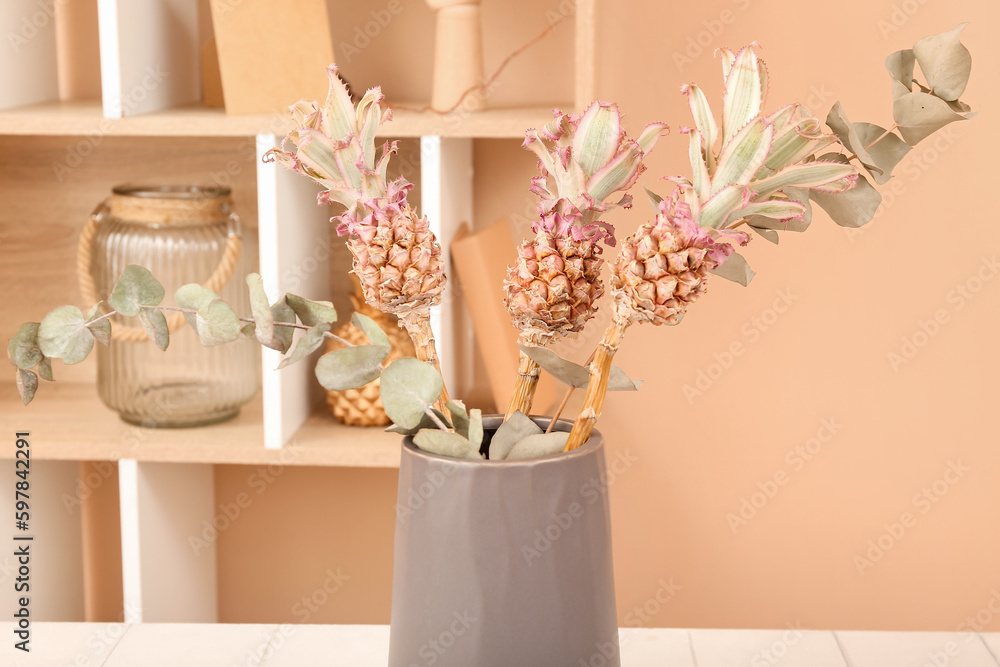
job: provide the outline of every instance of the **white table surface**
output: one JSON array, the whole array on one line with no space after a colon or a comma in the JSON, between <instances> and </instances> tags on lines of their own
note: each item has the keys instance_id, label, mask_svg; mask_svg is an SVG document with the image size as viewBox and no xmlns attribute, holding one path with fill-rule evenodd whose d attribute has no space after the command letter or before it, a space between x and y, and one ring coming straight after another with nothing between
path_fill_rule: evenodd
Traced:
<instances>
[{"instance_id":1,"label":"white table surface","mask_svg":"<svg viewBox=\"0 0 1000 667\"><path fill-rule=\"evenodd\" d=\"M33 623L30 655L13 649L13 623L0 623L0 633L5 645L0 648L0 665L60 667L307 667L315 665L330 667L387 667L388 627L359 625L141 624ZM623 629L621 633L622 666L627 667L923 667L1000 667L1000 633L886 632L787 630Z\"/></svg>"}]
</instances>

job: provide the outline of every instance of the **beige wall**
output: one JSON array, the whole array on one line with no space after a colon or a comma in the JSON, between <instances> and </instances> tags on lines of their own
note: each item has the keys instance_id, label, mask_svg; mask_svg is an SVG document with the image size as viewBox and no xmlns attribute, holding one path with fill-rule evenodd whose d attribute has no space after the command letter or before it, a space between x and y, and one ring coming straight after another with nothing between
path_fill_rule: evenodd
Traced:
<instances>
[{"instance_id":1,"label":"beige wall","mask_svg":"<svg viewBox=\"0 0 1000 667\"><path fill-rule=\"evenodd\" d=\"M629 1L603 4L600 24L610 45L600 63L598 94L623 103L634 127L656 118L677 127L690 121L676 86L685 81L704 82L712 100L721 88L718 64L707 49L680 73L672 58L709 20L732 18L710 47L760 41L771 74L771 107L796 99L824 112L839 98L853 119L891 124L888 77L881 65L885 55L962 21L971 21L964 38L976 58L968 100L985 114L917 147L894 179L895 197L866 231L851 233L832 224L821 211L805 235L784 234L778 248L758 238L745 253L759 274L748 289L719 281L677 329L638 328L626 342L619 363L649 381L633 402L615 396L601 425L614 449L628 449L639 460L612 490L620 613L645 604L664 578L682 587L652 620L657 625L760 627L798 622L811 627L951 630L986 606L1000 583L1000 458L995 420L999 278L984 258L995 258L1000 238L987 198L995 170L988 164L999 139L990 108L996 108L998 3L985 1L925 2L850 0L826 11L793 0L707 1L674 12L670 4ZM684 140L675 135L652 160L644 182L653 187L655 176L685 170ZM788 479L755 515L734 530L726 519L754 494L783 472ZM913 519L899 538L881 537L888 551L869 566L854 560L907 512ZM793 452L825 434L824 420L837 422L836 432L808 462ZM925 343L912 358L894 368L886 355L902 352L904 336ZM717 375L701 395L686 399L683 386L695 384L701 372ZM926 342L918 332L937 313L947 320ZM738 342L744 351L724 370L726 350ZM934 485L946 494L932 502L916 496ZM622 232L631 230L642 216L620 216ZM946 483L952 461L969 468ZM656 76L635 65L656 62ZM783 293L795 300L787 308L778 301ZM981 290L967 300L957 289Z\"/></svg>"},{"instance_id":2,"label":"beige wall","mask_svg":"<svg viewBox=\"0 0 1000 667\"><path fill-rule=\"evenodd\" d=\"M1000 458L995 420L999 283L983 260L997 253L1000 237L987 196L994 194L998 57L1000 6L993 0L845 0L834 5L788 0L704 0L698 4L618 0L601 3L598 93L622 104L633 133L652 120L665 120L675 129L650 161L643 183L664 193L659 175L686 172L686 140L675 130L691 122L678 86L696 80L716 102L721 78L711 49L759 40L771 73L771 107L797 99L823 113L839 98L854 120L891 123L888 80L881 63L886 54L966 20L973 22L963 37L976 59L967 100L985 113L919 146L899 170L891 202L865 232L848 233L819 213L805 235L785 234L777 248L758 238L745 253L759 274L748 289L718 281L678 328L639 328L629 333L619 363L647 381L638 396L612 396L599 426L609 439L611 456L628 453L636 460L611 486L619 612L623 623L662 626L779 627L791 622L813 627L950 630L985 608L1000 586ZM273 609L288 609L323 583L325 569L339 566L351 578L309 622L384 622L388 620L395 471L293 470L284 473L219 541L221 617L224 621L275 620ZM533 160L512 141L476 141L477 224L487 224L502 215L522 216ZM508 39L512 47L544 26L544 12L534 9L535 25L488 23L487 43ZM568 63L521 68L511 85L535 91L551 70L561 97ZM248 484L244 467L217 468L218 502L227 502ZM704 29L707 46L680 70L673 57ZM624 235L648 215L639 199L634 210L612 218ZM886 355L901 352L904 337L923 343L912 359L893 369ZM744 499L762 506L734 530L726 516L739 514ZM856 563L879 539L888 550L868 567ZM918 332L937 312L944 321L925 342ZM684 385L695 386L701 373L703 394L685 398ZM1000 630L998 615L985 611L986 629ZM582 361L589 351L582 342L570 348ZM907 512L909 526L886 533ZM795 450L810 447L816 452L808 461ZM517 28L517 40L493 31ZM957 290L964 285L977 292L966 299ZM918 497L926 487L936 502ZM398 58L410 47L399 41Z\"/></svg>"}]
</instances>

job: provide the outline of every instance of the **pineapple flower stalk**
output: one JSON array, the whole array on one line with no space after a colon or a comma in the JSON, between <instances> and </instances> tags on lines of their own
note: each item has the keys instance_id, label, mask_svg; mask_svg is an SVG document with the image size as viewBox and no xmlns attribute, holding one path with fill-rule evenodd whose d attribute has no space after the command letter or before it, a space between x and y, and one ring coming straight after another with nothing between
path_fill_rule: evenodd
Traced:
<instances>
[{"instance_id":1,"label":"pineapple flower stalk","mask_svg":"<svg viewBox=\"0 0 1000 667\"><path fill-rule=\"evenodd\" d=\"M333 218L339 235L348 237L347 244L353 255L353 271L360 280L365 301L374 309L397 316L413 341L418 359L432 363L440 372L440 364L430 324L429 309L440 302L446 282L442 252L426 217L419 216L407 203L407 193L413 186L401 177L389 182L386 175L390 157L397 151L395 142L383 144L380 156L376 159L375 135L381 124L391 120L391 110L382 111L383 96L379 87L368 90L356 107L334 65L328 68L330 86L326 104L303 100L289 108L296 126L285 138L280 149L273 149L266 155L288 169L309 177L324 188L318 198L320 204L337 203L344 207L344 212ZM436 406L442 411L449 398L444 388Z\"/></svg>"},{"instance_id":2,"label":"pineapple flower stalk","mask_svg":"<svg viewBox=\"0 0 1000 667\"><path fill-rule=\"evenodd\" d=\"M695 85L685 85L680 91L688 97L696 127L681 130L688 135L692 178L670 177L677 187L670 199L659 201L656 219L640 227L623 245L612 272L613 319L595 353L583 408L576 420L566 447L567 451L585 444L603 408L613 357L621 343L626 328L633 323L650 322L657 325L679 323L690 304L706 291L708 275L734 259L745 266L745 262L724 239L745 245L750 236L732 229L744 223L755 229L785 228L802 219L810 190L837 194L853 188L859 173L855 166L834 160L817 160L814 154L837 141L836 136L823 133L818 120L803 114L797 104L788 105L769 115L762 111L768 85L768 72L752 43L736 53L722 49L724 84L722 125L717 124L702 91Z\"/></svg>"},{"instance_id":3,"label":"pineapple flower stalk","mask_svg":"<svg viewBox=\"0 0 1000 667\"><path fill-rule=\"evenodd\" d=\"M644 170L643 159L667 127L661 123L649 124L634 141L626 137L617 105L595 100L581 115L564 114L556 110L554 119L541 128L527 131L524 146L538 156L541 175L532 179L531 191L540 197L538 217L533 226L535 237L522 243L505 282L505 305L522 345L543 346L566 335L578 333L596 311L596 300L604 293L600 273L603 264L601 244L615 245L614 229L599 217L615 207L630 207L632 197L625 193L616 203L607 201L615 193L629 190ZM519 411L528 414L540 372L538 364L522 351L515 390L505 418Z\"/></svg>"},{"instance_id":4,"label":"pineapple flower stalk","mask_svg":"<svg viewBox=\"0 0 1000 667\"><path fill-rule=\"evenodd\" d=\"M608 386L613 358L620 346L627 328L632 324L648 322L657 325L674 325L680 322L689 306L705 293L709 273L723 264L735 248L724 240L745 244L750 240L746 233L700 227L692 216L690 207L680 200L676 190L673 197L659 202L657 215L624 241L618 256L612 267L612 321L597 348L590 366L590 377L582 409L575 422L566 447L567 451L583 445L590 436L594 424L601 413Z\"/></svg>"},{"instance_id":5,"label":"pineapple flower stalk","mask_svg":"<svg viewBox=\"0 0 1000 667\"><path fill-rule=\"evenodd\" d=\"M689 159L692 169L692 178L671 177L699 225L716 229L747 224L756 230L795 229L806 211L809 191L838 194L854 187L859 175L858 167L842 162L837 153L815 157L818 152L838 142L836 135L823 132L821 121L807 114L798 104L787 105L770 114L762 112L768 88L768 73L765 64L757 53L757 43L751 43L735 53L721 48L724 88L721 124L716 122L704 93L694 84L682 86L681 91L687 97L696 127L681 129L689 138Z\"/></svg>"}]
</instances>

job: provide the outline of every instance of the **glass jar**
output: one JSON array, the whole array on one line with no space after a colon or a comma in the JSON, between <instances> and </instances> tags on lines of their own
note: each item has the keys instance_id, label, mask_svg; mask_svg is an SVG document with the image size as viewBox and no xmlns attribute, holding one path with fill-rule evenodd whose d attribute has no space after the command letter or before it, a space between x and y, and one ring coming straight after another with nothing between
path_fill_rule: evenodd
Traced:
<instances>
[{"instance_id":1,"label":"glass jar","mask_svg":"<svg viewBox=\"0 0 1000 667\"><path fill-rule=\"evenodd\" d=\"M196 281L214 291L243 318L250 313L246 274L255 270L256 250L255 238L242 238L239 219L233 211L230 189L190 186L142 186L126 185L113 188L113 194L95 210L80 240L80 283L88 307L98 300L106 301L119 275L130 263L148 268L166 290L163 305L174 306L173 294L179 286ZM260 353L255 341L245 337L226 345L205 348L179 312L164 312L171 328L168 348L163 352L148 339L136 317L113 316L111 345L98 345L98 391L103 402L126 421L149 427L188 427L215 423L236 416L241 406L255 395L259 383Z\"/></svg>"}]
</instances>

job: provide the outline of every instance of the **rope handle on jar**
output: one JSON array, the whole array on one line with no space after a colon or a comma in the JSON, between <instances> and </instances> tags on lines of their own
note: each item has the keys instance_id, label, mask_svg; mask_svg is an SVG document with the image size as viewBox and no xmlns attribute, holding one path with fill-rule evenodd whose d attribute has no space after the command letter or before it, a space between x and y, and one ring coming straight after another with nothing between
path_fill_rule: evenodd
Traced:
<instances>
[{"instance_id":1,"label":"rope handle on jar","mask_svg":"<svg viewBox=\"0 0 1000 667\"><path fill-rule=\"evenodd\" d=\"M77 270L81 296L89 308L99 301L92 273L92 244L103 214L110 210L103 201L92 213L85 224L80 236L78 245ZM233 228L229 229L223 254L219 264L203 286L214 292L218 292L233 277L242 249L242 238ZM148 340L148 336L142 327L118 325L112 329L112 339L121 342L143 342ZM173 334L185 324L184 312L171 312L166 318L169 333Z\"/></svg>"}]
</instances>

